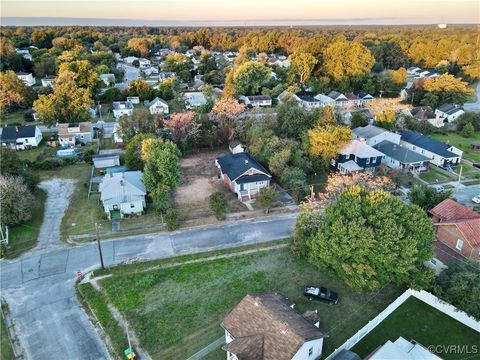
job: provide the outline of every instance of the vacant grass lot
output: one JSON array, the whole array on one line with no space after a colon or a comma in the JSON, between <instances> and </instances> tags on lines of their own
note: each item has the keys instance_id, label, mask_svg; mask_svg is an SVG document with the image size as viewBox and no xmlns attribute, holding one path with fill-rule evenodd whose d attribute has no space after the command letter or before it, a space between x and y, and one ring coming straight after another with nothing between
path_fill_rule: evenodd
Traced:
<instances>
[{"instance_id":1,"label":"vacant grass lot","mask_svg":"<svg viewBox=\"0 0 480 360\"><path fill-rule=\"evenodd\" d=\"M473 137L469 138L465 138L455 133L451 132L446 134L433 134L430 136L436 140L447 143L456 147L463 151L463 158L470 160L474 162L480 162L480 152L475 152L470 149L470 144L476 141L480 141L480 132L476 132Z\"/></svg>"},{"instance_id":2,"label":"vacant grass lot","mask_svg":"<svg viewBox=\"0 0 480 360\"><path fill-rule=\"evenodd\" d=\"M300 312L317 309L320 316L320 327L328 336L325 341L324 353L329 354L334 348L342 343L382 310L401 293L401 289L387 286L377 293L368 292L356 293L335 278L319 271L304 260L295 260L287 249L277 249L258 253L158 269L135 274L136 267L145 268L145 264L125 266L114 272L112 277L99 281L109 298L117 308L128 320L139 338L143 348L155 359L176 359L188 357L222 335L223 331L219 325L227 313L248 293L279 292L293 300ZM324 285L338 292L341 298L340 304L333 306L304 298L302 291L305 284ZM176 259L167 259L170 263Z\"/></svg>"},{"instance_id":3,"label":"vacant grass lot","mask_svg":"<svg viewBox=\"0 0 480 360\"><path fill-rule=\"evenodd\" d=\"M44 208L46 197L46 193L37 187L34 194L35 200L32 205L31 212L32 210L32 218L24 224L9 228L9 244L5 253L5 258L14 258L29 250L35 246L43 220Z\"/></svg>"},{"instance_id":4,"label":"vacant grass lot","mask_svg":"<svg viewBox=\"0 0 480 360\"><path fill-rule=\"evenodd\" d=\"M383 345L387 340L396 341L400 336L408 340L414 340L426 347L430 345L468 345L471 351L473 345L480 346L480 334L469 328L445 314L444 314L420 300L415 298L410 298L405 302L383 321L360 342L351 349L363 358L373 351L379 346ZM468 354L443 353L438 355L447 360L468 359L480 359L480 354L476 357L469 357Z\"/></svg>"}]
</instances>

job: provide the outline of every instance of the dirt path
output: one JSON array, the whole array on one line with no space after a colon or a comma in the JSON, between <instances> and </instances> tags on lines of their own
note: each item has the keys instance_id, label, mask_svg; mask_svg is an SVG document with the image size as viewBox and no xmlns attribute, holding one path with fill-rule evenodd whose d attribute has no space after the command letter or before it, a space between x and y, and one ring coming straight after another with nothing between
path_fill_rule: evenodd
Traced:
<instances>
[{"instance_id":1,"label":"dirt path","mask_svg":"<svg viewBox=\"0 0 480 360\"><path fill-rule=\"evenodd\" d=\"M60 225L65 212L68 207L71 197L74 191L76 180L72 179L59 179L55 178L40 183L39 187L47 193L47 197L45 205L44 218L38 238L38 242L36 246L32 251L43 250L47 248L55 247L64 245L60 239Z\"/></svg>"}]
</instances>

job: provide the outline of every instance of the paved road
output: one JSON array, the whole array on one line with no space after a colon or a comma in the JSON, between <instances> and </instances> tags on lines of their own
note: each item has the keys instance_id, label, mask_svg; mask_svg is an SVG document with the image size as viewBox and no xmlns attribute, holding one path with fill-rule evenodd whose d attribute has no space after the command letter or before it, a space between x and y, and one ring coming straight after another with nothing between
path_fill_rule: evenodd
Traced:
<instances>
[{"instance_id":1,"label":"paved road","mask_svg":"<svg viewBox=\"0 0 480 360\"><path fill-rule=\"evenodd\" d=\"M457 201L464 205L472 207L472 206L477 205L473 203L471 199L475 196L480 195L480 185L475 185L473 186L467 186L459 187L457 191L456 190L452 196L457 199Z\"/></svg>"},{"instance_id":2,"label":"paved road","mask_svg":"<svg viewBox=\"0 0 480 360\"><path fill-rule=\"evenodd\" d=\"M96 244L90 243L80 246L51 249L47 248L13 261L0 260L0 275L2 296L8 302L19 338L28 359L50 360L79 359L109 359L104 345L76 299L74 290L75 272L79 270L85 272L98 267L99 263ZM133 236L115 240L107 240L102 242L105 264L109 266L131 259L149 260L273 240L291 236L296 214L288 214L259 220L249 220L195 228L168 233Z\"/></svg>"},{"instance_id":3,"label":"paved road","mask_svg":"<svg viewBox=\"0 0 480 360\"><path fill-rule=\"evenodd\" d=\"M476 90L477 101L474 103L465 103L463 106L464 110L467 111L480 111L480 80L477 85Z\"/></svg>"}]
</instances>

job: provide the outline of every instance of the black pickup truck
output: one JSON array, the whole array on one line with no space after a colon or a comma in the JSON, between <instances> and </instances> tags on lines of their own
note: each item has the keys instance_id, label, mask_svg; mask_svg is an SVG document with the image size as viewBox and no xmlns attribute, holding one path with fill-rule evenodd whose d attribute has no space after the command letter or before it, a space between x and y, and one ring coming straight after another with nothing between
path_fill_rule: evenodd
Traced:
<instances>
[{"instance_id":1,"label":"black pickup truck","mask_svg":"<svg viewBox=\"0 0 480 360\"><path fill-rule=\"evenodd\" d=\"M323 287L315 287L307 285L304 289L304 295L310 299L310 300L315 299L322 300L327 302L330 304L336 304L339 302L339 298L337 293L329 290L327 288Z\"/></svg>"}]
</instances>

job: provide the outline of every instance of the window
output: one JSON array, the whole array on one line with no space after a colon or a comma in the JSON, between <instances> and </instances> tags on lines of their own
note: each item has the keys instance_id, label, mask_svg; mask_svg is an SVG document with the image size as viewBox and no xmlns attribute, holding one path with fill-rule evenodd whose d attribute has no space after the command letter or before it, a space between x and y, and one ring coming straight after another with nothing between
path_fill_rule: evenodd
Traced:
<instances>
[{"instance_id":1,"label":"window","mask_svg":"<svg viewBox=\"0 0 480 360\"><path fill-rule=\"evenodd\" d=\"M313 352L313 347L311 348L309 348L309 357L312 356Z\"/></svg>"},{"instance_id":2,"label":"window","mask_svg":"<svg viewBox=\"0 0 480 360\"><path fill-rule=\"evenodd\" d=\"M28 143L28 138L25 138L25 142Z\"/></svg>"},{"instance_id":3,"label":"window","mask_svg":"<svg viewBox=\"0 0 480 360\"><path fill-rule=\"evenodd\" d=\"M463 241L459 239L457 240L456 249L457 249L461 251L463 246Z\"/></svg>"},{"instance_id":4,"label":"window","mask_svg":"<svg viewBox=\"0 0 480 360\"><path fill-rule=\"evenodd\" d=\"M416 150L416 146L413 146L413 150Z\"/></svg>"},{"instance_id":5,"label":"window","mask_svg":"<svg viewBox=\"0 0 480 360\"><path fill-rule=\"evenodd\" d=\"M366 158L366 163L367 165L370 164L370 158Z\"/></svg>"},{"instance_id":6,"label":"window","mask_svg":"<svg viewBox=\"0 0 480 360\"><path fill-rule=\"evenodd\" d=\"M131 203L130 206L130 208L134 208L135 207L134 203Z\"/></svg>"}]
</instances>

